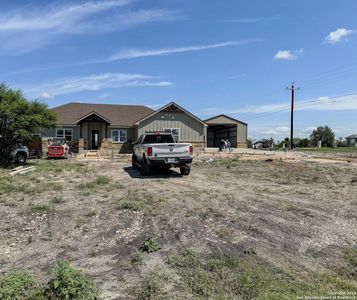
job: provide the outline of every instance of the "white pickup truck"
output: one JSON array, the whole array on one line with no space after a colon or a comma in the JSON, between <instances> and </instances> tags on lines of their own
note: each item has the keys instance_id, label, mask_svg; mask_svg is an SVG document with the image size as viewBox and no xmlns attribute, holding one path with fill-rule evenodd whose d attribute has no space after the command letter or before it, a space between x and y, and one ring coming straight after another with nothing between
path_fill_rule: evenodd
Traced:
<instances>
[{"instance_id":1,"label":"white pickup truck","mask_svg":"<svg viewBox=\"0 0 357 300\"><path fill-rule=\"evenodd\" d=\"M181 175L189 175L191 168L193 150L193 146L188 143L176 143L173 135L169 132L148 132L139 137L138 141L133 145L132 166L135 168L140 167L141 171L143 175L150 175L152 168L156 166L164 166L168 168L173 167L179 167Z\"/></svg>"}]
</instances>

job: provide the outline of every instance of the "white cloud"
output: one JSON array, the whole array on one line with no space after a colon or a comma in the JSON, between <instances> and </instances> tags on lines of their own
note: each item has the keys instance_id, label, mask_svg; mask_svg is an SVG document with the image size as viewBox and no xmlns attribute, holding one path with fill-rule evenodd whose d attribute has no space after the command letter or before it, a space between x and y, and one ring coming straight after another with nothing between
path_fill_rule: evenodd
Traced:
<instances>
[{"instance_id":1,"label":"white cloud","mask_svg":"<svg viewBox=\"0 0 357 300\"><path fill-rule=\"evenodd\" d=\"M257 39L251 39L247 40L228 41L226 42L206 45L198 45L178 47L165 48L155 49L129 49L121 50L113 55L108 57L95 60L81 61L75 63L63 64L59 64L50 66L46 66L34 68L16 70L8 73L4 73L0 74L0 76L10 76L48 70L66 67L80 66L85 65L105 63L113 62L113 61L130 59L142 57L157 56L167 55L186 52L198 51L202 51L210 49L236 46L251 43L259 40ZM228 79L232 79L234 77L228 77Z\"/></svg>"},{"instance_id":2,"label":"white cloud","mask_svg":"<svg viewBox=\"0 0 357 300\"><path fill-rule=\"evenodd\" d=\"M19 13L11 13L10 17L2 16L0 23L0 31L3 32L40 31L44 30L67 31L71 31L75 29L71 27L87 17L119 6L127 5L130 1L122 0L114 0L112 1L105 1L97 2L91 1L81 4L68 5L60 7L50 7L32 12L28 12L24 11Z\"/></svg>"},{"instance_id":3,"label":"white cloud","mask_svg":"<svg viewBox=\"0 0 357 300\"><path fill-rule=\"evenodd\" d=\"M325 38L325 42L333 44L344 40L347 40L347 36L348 36L356 32L357 31L347 29L345 28L340 28L336 30L329 33Z\"/></svg>"},{"instance_id":4,"label":"white cloud","mask_svg":"<svg viewBox=\"0 0 357 300\"><path fill-rule=\"evenodd\" d=\"M290 112L290 103L284 102L276 103L260 105L246 105L239 107L207 107L196 112L196 114L204 117L211 116L216 114L223 113L230 115L237 115L238 120L243 116L242 121L248 121L264 117L270 118L277 113L286 113ZM316 99L295 102L295 111L332 111L353 110L357 110L357 93L353 94L336 97L328 97L324 96ZM279 131L279 127L274 129Z\"/></svg>"},{"instance_id":5,"label":"white cloud","mask_svg":"<svg viewBox=\"0 0 357 300\"><path fill-rule=\"evenodd\" d=\"M297 59L298 56L303 53L304 49L303 48L299 50L280 50L274 55L273 59L276 60L293 60Z\"/></svg>"},{"instance_id":6,"label":"white cloud","mask_svg":"<svg viewBox=\"0 0 357 300\"><path fill-rule=\"evenodd\" d=\"M264 134L276 136L280 136L286 134L290 132L290 128L285 126L280 126L276 127L274 129L264 130L261 132Z\"/></svg>"},{"instance_id":7,"label":"white cloud","mask_svg":"<svg viewBox=\"0 0 357 300\"><path fill-rule=\"evenodd\" d=\"M176 18L175 12L163 9L151 9L135 11L127 11L119 14L118 9L133 2L135 0L107 0L105 1L90 1L79 4L73 4L58 6L47 6L41 9L27 8L19 11L4 13L0 13L0 37L4 42L0 46L0 50L5 53L14 52L24 52L39 48L53 41L55 37L67 34L94 34L122 30L130 28L137 25L155 21L169 21Z\"/></svg>"},{"instance_id":8,"label":"white cloud","mask_svg":"<svg viewBox=\"0 0 357 300\"><path fill-rule=\"evenodd\" d=\"M239 108L234 108L236 109L231 110L231 113L240 114L240 113L251 114L257 114L269 112L273 110L275 111L284 109L288 106L287 105L286 103L280 103L279 104L275 104L255 105L249 105L243 106Z\"/></svg>"},{"instance_id":9,"label":"white cloud","mask_svg":"<svg viewBox=\"0 0 357 300\"><path fill-rule=\"evenodd\" d=\"M249 40L233 41L229 41L221 43L212 44L204 45L199 45L179 47L170 48L148 49L130 49L122 50L118 52L110 57L106 59L97 61L98 62L109 62L119 60L138 58L138 57L159 56L179 53L196 51L200 51L217 48L229 47L241 45L249 43L256 41L256 40L251 39Z\"/></svg>"},{"instance_id":10,"label":"white cloud","mask_svg":"<svg viewBox=\"0 0 357 300\"><path fill-rule=\"evenodd\" d=\"M158 78L153 76L138 74L114 73L105 73L103 74L96 74L88 76L80 77L63 78L50 83L38 84L35 86L25 86L22 88L27 95L34 97L38 97L38 95L43 95L43 90L46 90L46 94L51 95L51 97L85 91L95 91L107 88L133 87L148 86L166 87L172 85L172 82L158 80Z\"/></svg>"},{"instance_id":11,"label":"white cloud","mask_svg":"<svg viewBox=\"0 0 357 300\"><path fill-rule=\"evenodd\" d=\"M290 130L290 128L285 126L278 126L280 127L276 127L275 130L279 132L289 132Z\"/></svg>"},{"instance_id":12,"label":"white cloud","mask_svg":"<svg viewBox=\"0 0 357 300\"><path fill-rule=\"evenodd\" d=\"M309 126L311 127L307 127L304 129L303 130L304 133L311 134L312 132L313 131L317 128L313 126Z\"/></svg>"},{"instance_id":13,"label":"white cloud","mask_svg":"<svg viewBox=\"0 0 357 300\"><path fill-rule=\"evenodd\" d=\"M52 97L49 93L45 91L45 93L44 91L41 95L41 98L48 99Z\"/></svg>"}]
</instances>

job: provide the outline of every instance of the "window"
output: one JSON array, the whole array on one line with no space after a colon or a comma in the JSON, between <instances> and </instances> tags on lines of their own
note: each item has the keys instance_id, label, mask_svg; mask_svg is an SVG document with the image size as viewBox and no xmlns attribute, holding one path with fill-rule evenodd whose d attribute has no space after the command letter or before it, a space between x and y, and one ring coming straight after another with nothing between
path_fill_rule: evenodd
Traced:
<instances>
[{"instance_id":1,"label":"window","mask_svg":"<svg viewBox=\"0 0 357 300\"><path fill-rule=\"evenodd\" d=\"M112 130L112 142L126 142L127 140L127 130Z\"/></svg>"},{"instance_id":2,"label":"window","mask_svg":"<svg viewBox=\"0 0 357 300\"><path fill-rule=\"evenodd\" d=\"M176 142L179 142L180 138L180 129L178 128L164 128L163 131L166 132L171 132L174 137Z\"/></svg>"},{"instance_id":3,"label":"window","mask_svg":"<svg viewBox=\"0 0 357 300\"><path fill-rule=\"evenodd\" d=\"M72 141L73 134L73 130L72 129L58 128L56 130L56 137L61 138L65 138L67 142L68 141Z\"/></svg>"},{"instance_id":4,"label":"window","mask_svg":"<svg viewBox=\"0 0 357 300\"><path fill-rule=\"evenodd\" d=\"M173 137L169 134L146 134L143 142L144 144L157 143L174 143Z\"/></svg>"}]
</instances>

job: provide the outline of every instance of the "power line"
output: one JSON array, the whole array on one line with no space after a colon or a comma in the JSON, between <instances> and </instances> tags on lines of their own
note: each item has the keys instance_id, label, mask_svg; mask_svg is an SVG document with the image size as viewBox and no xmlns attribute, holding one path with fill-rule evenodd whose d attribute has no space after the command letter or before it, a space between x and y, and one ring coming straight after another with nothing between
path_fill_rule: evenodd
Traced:
<instances>
[{"instance_id":1,"label":"power line","mask_svg":"<svg viewBox=\"0 0 357 300\"><path fill-rule=\"evenodd\" d=\"M252 114L247 118L249 121L282 112L286 112L290 110L290 105L283 105L281 107L263 112ZM349 97L356 96L357 98L357 94L356 92L354 93L345 94L334 96L335 97L330 97L327 99L329 104L332 103L344 103L350 101L355 100L354 98L350 99L347 99L338 101L337 99L343 97ZM311 99L313 100L308 100L295 104L295 108L302 108L315 105L319 105L323 103L321 99ZM332 100L335 99L337 100Z\"/></svg>"}]
</instances>

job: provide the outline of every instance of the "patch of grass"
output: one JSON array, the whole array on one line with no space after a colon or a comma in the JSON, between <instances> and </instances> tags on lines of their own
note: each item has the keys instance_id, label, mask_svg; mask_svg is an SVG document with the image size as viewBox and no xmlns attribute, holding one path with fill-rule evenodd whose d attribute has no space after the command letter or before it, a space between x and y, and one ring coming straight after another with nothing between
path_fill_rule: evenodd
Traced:
<instances>
[{"instance_id":1,"label":"patch of grass","mask_svg":"<svg viewBox=\"0 0 357 300\"><path fill-rule=\"evenodd\" d=\"M95 181L96 184L99 185L105 185L109 184L110 180L107 176L98 176Z\"/></svg>"},{"instance_id":2,"label":"patch of grass","mask_svg":"<svg viewBox=\"0 0 357 300\"><path fill-rule=\"evenodd\" d=\"M82 183L78 185L79 189L84 190L94 190L101 187L108 185L110 183L110 179L106 176L97 176L96 179L86 183Z\"/></svg>"},{"instance_id":3,"label":"patch of grass","mask_svg":"<svg viewBox=\"0 0 357 300\"><path fill-rule=\"evenodd\" d=\"M139 249L143 252L149 253L154 252L155 252L161 249L161 247L157 240L153 237L149 237L143 242Z\"/></svg>"},{"instance_id":4,"label":"patch of grass","mask_svg":"<svg viewBox=\"0 0 357 300\"><path fill-rule=\"evenodd\" d=\"M140 202L132 201L124 201L120 206L121 209L126 209L134 211L137 211L141 209L142 207L141 203Z\"/></svg>"},{"instance_id":5,"label":"patch of grass","mask_svg":"<svg viewBox=\"0 0 357 300\"><path fill-rule=\"evenodd\" d=\"M295 205L292 203L287 203L282 205L282 209L286 211L295 211L299 210L299 207Z\"/></svg>"},{"instance_id":6,"label":"patch of grass","mask_svg":"<svg viewBox=\"0 0 357 300\"><path fill-rule=\"evenodd\" d=\"M223 159L218 161L220 165L222 165L226 167L228 169L230 169L232 167L237 167L240 163L239 157L235 157L233 158L227 159Z\"/></svg>"},{"instance_id":7,"label":"patch of grass","mask_svg":"<svg viewBox=\"0 0 357 300\"><path fill-rule=\"evenodd\" d=\"M212 207L202 206L204 207L197 207L186 213L186 217L197 216L198 216L203 220L205 220L211 218L216 218L214 219L223 218L227 216L219 209Z\"/></svg>"},{"instance_id":8,"label":"patch of grass","mask_svg":"<svg viewBox=\"0 0 357 300\"><path fill-rule=\"evenodd\" d=\"M342 275L355 280L356 282L357 280L357 249L353 248L350 248L345 250L342 256L343 264L343 266L339 268L339 273Z\"/></svg>"},{"instance_id":9,"label":"patch of grass","mask_svg":"<svg viewBox=\"0 0 357 300\"><path fill-rule=\"evenodd\" d=\"M51 160L45 159L47 160L41 160L35 165L38 170L48 174L48 173L52 173L56 174L66 172L85 173L88 169L88 165L84 163L80 162L64 160Z\"/></svg>"},{"instance_id":10,"label":"patch of grass","mask_svg":"<svg viewBox=\"0 0 357 300\"><path fill-rule=\"evenodd\" d=\"M58 204L65 203L65 201L63 197L64 196L57 195L53 197L50 201L50 202L54 204Z\"/></svg>"},{"instance_id":11,"label":"patch of grass","mask_svg":"<svg viewBox=\"0 0 357 300\"><path fill-rule=\"evenodd\" d=\"M56 182L52 182L36 180L32 177L0 177L0 196L5 195L3 196L9 195L13 196L15 194L33 195L42 193L50 191L63 191L63 184Z\"/></svg>"},{"instance_id":12,"label":"patch of grass","mask_svg":"<svg viewBox=\"0 0 357 300\"><path fill-rule=\"evenodd\" d=\"M313 152L324 153L349 153L354 154L352 153L357 153L357 147L341 147L335 148L327 147L324 147L320 148L297 148L294 150L299 151Z\"/></svg>"},{"instance_id":13,"label":"patch of grass","mask_svg":"<svg viewBox=\"0 0 357 300\"><path fill-rule=\"evenodd\" d=\"M164 289L167 281L168 281L169 277L166 273L162 272L155 270L157 271L152 271L142 286L139 290L135 292L136 297L140 300L157 299L168 299L166 293Z\"/></svg>"},{"instance_id":14,"label":"patch of grass","mask_svg":"<svg viewBox=\"0 0 357 300\"><path fill-rule=\"evenodd\" d=\"M165 201L165 199L161 197L155 198L151 193L144 191L128 191L128 194L126 198L121 200L123 201L119 204L119 209L128 209L134 211L144 210L148 212L157 212L160 207Z\"/></svg>"},{"instance_id":15,"label":"patch of grass","mask_svg":"<svg viewBox=\"0 0 357 300\"><path fill-rule=\"evenodd\" d=\"M39 285L31 274L27 272L17 270L19 271L12 271L6 274L1 278L0 283L0 299L5 300L23 299L44 300L45 298L42 293L40 289Z\"/></svg>"},{"instance_id":16,"label":"patch of grass","mask_svg":"<svg viewBox=\"0 0 357 300\"><path fill-rule=\"evenodd\" d=\"M29 209L29 212L32 213L53 213L55 211L54 208L47 204L32 204Z\"/></svg>"},{"instance_id":17,"label":"patch of grass","mask_svg":"<svg viewBox=\"0 0 357 300\"><path fill-rule=\"evenodd\" d=\"M328 274L310 274L310 278L299 279L287 274L281 270L273 268L259 261L258 256L252 256L241 258L230 256L209 255L201 254L191 250L187 249L180 252L178 255L168 256L166 262L170 267L175 269L182 278L185 286L189 288L194 295L200 298L219 299L261 299L267 300L284 299L295 299L299 296L314 296L325 295L329 292L340 290L352 291L356 289L351 280L347 280L340 276Z\"/></svg>"}]
</instances>

